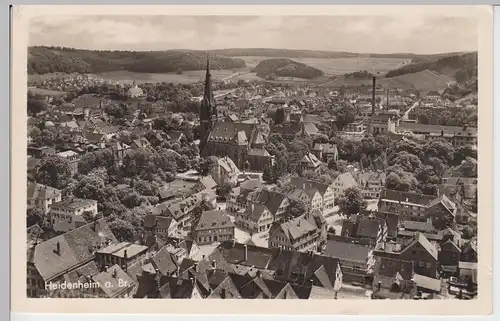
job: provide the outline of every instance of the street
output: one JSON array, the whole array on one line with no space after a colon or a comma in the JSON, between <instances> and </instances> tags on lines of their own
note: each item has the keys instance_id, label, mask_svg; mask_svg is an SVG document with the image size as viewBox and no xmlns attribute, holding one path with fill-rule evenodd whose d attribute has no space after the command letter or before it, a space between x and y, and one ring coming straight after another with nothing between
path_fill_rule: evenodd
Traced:
<instances>
[{"instance_id":1,"label":"street","mask_svg":"<svg viewBox=\"0 0 500 321\"><path fill-rule=\"evenodd\" d=\"M409 114L413 109L419 105L420 101L421 100L417 100L404 114L402 118L404 122L405 121L409 119Z\"/></svg>"}]
</instances>

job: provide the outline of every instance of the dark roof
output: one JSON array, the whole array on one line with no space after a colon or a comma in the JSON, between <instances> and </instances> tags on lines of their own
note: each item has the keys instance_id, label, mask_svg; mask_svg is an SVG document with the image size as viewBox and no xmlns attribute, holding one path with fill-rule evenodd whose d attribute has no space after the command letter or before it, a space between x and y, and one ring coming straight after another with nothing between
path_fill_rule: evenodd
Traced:
<instances>
[{"instance_id":1,"label":"dark roof","mask_svg":"<svg viewBox=\"0 0 500 321\"><path fill-rule=\"evenodd\" d=\"M270 237L272 237L278 226L282 230L285 235L290 239L292 243L296 240L305 235L318 229L315 223L312 223L305 218L301 216L285 222L277 224L272 226L269 232Z\"/></svg>"},{"instance_id":2,"label":"dark roof","mask_svg":"<svg viewBox=\"0 0 500 321\"><path fill-rule=\"evenodd\" d=\"M254 190L262 186L262 182L258 179L249 179L251 180L247 180L241 183L240 184L240 188L243 189L250 190Z\"/></svg>"},{"instance_id":3,"label":"dark roof","mask_svg":"<svg viewBox=\"0 0 500 321\"><path fill-rule=\"evenodd\" d=\"M107 297L112 298L117 297L121 293L135 286L135 281L117 265L113 265L105 271L101 272L93 277L94 281L100 284L100 288L106 293Z\"/></svg>"},{"instance_id":4,"label":"dark roof","mask_svg":"<svg viewBox=\"0 0 500 321\"><path fill-rule=\"evenodd\" d=\"M405 221L404 220L401 224L406 230L413 231L427 232L431 232L434 228L431 222Z\"/></svg>"},{"instance_id":5,"label":"dark roof","mask_svg":"<svg viewBox=\"0 0 500 321\"><path fill-rule=\"evenodd\" d=\"M162 216L156 215L148 215L144 218L143 225L146 228L150 228L167 229L169 228L171 224L174 219L171 217Z\"/></svg>"},{"instance_id":6,"label":"dark roof","mask_svg":"<svg viewBox=\"0 0 500 321\"><path fill-rule=\"evenodd\" d=\"M205 230L234 227L234 223L230 219L223 211L215 210L210 211L206 211L202 213L200 218L197 224L195 229L196 231Z\"/></svg>"},{"instance_id":7,"label":"dark roof","mask_svg":"<svg viewBox=\"0 0 500 321\"><path fill-rule=\"evenodd\" d=\"M437 197L433 195L428 195L411 192L402 192L393 190L383 189L380 195L380 199L392 200L393 201L398 201L422 205L426 205Z\"/></svg>"},{"instance_id":8,"label":"dark roof","mask_svg":"<svg viewBox=\"0 0 500 321\"><path fill-rule=\"evenodd\" d=\"M256 192L253 199L256 202L260 204L265 205L274 216L283 202L286 198L286 195L281 193L269 190L263 188Z\"/></svg>"},{"instance_id":9,"label":"dark roof","mask_svg":"<svg viewBox=\"0 0 500 321\"><path fill-rule=\"evenodd\" d=\"M82 199L74 197L68 197L66 198L60 202L54 203L49 206L53 209L56 208L60 208L74 210L79 209L83 207L89 206L97 203L97 201L95 200L86 199Z\"/></svg>"},{"instance_id":10,"label":"dark roof","mask_svg":"<svg viewBox=\"0 0 500 321\"><path fill-rule=\"evenodd\" d=\"M260 148L252 148L246 153L250 156L254 156L269 157L271 156L267 150Z\"/></svg>"},{"instance_id":11,"label":"dark roof","mask_svg":"<svg viewBox=\"0 0 500 321\"><path fill-rule=\"evenodd\" d=\"M413 264L409 261L405 261L397 259L384 257L379 257L375 269L375 274L386 277L391 277L391 278L395 277L397 273L405 280L410 280L413 275Z\"/></svg>"},{"instance_id":12,"label":"dark roof","mask_svg":"<svg viewBox=\"0 0 500 321\"><path fill-rule=\"evenodd\" d=\"M263 214L268 210L266 206L258 203L254 202L251 201L247 206L244 213L251 221L256 222L260 219Z\"/></svg>"},{"instance_id":13,"label":"dark roof","mask_svg":"<svg viewBox=\"0 0 500 321\"><path fill-rule=\"evenodd\" d=\"M58 197L60 194L61 196L61 191L52 187L41 184L36 183L32 182L34 183L29 183L27 189L27 199L29 200L34 199L46 199Z\"/></svg>"},{"instance_id":14,"label":"dark roof","mask_svg":"<svg viewBox=\"0 0 500 321\"><path fill-rule=\"evenodd\" d=\"M315 285L319 285L327 288L334 284L336 280L336 272L340 264L339 260L336 258L314 254L295 251L286 251L278 249L273 249L276 253L275 257L269 266L269 269L276 271L276 279L304 285L309 284L311 279L315 280ZM326 272L326 278L324 278L325 274L322 273L323 267ZM298 274L298 278L294 276Z\"/></svg>"},{"instance_id":15,"label":"dark roof","mask_svg":"<svg viewBox=\"0 0 500 321\"><path fill-rule=\"evenodd\" d=\"M413 247L414 244L419 243L422 247L426 249L429 254L436 260L438 259L438 252L436 248L422 233L418 233L415 237L413 242L406 247L401 253L402 253Z\"/></svg>"},{"instance_id":16,"label":"dark roof","mask_svg":"<svg viewBox=\"0 0 500 321\"><path fill-rule=\"evenodd\" d=\"M377 219L367 218L363 218L359 220L356 232L357 237L375 238L377 237L379 229L381 222Z\"/></svg>"},{"instance_id":17,"label":"dark roof","mask_svg":"<svg viewBox=\"0 0 500 321\"><path fill-rule=\"evenodd\" d=\"M358 262L365 262L367 258L370 251L370 247L363 245L337 241L333 240L328 240L323 254L336 258L340 260L350 260Z\"/></svg>"},{"instance_id":18,"label":"dark roof","mask_svg":"<svg viewBox=\"0 0 500 321\"><path fill-rule=\"evenodd\" d=\"M275 279L296 284L303 285L311 284L311 278L319 285L323 287L328 287L335 283L337 269L340 264L338 259L327 256L280 249L275 248L271 249L232 242L222 242L211 257L218 257L228 263L238 266L247 266L262 270L275 271ZM245 261L245 245L247 249L247 258Z\"/></svg>"},{"instance_id":19,"label":"dark roof","mask_svg":"<svg viewBox=\"0 0 500 321\"><path fill-rule=\"evenodd\" d=\"M178 265L174 257L167 250L165 246L156 253L151 257L151 262L156 269L163 275L169 275L177 270Z\"/></svg>"},{"instance_id":20,"label":"dark roof","mask_svg":"<svg viewBox=\"0 0 500 321\"><path fill-rule=\"evenodd\" d=\"M420 132L430 134L441 134L442 131L445 135L468 136L474 137L477 136L477 128L473 127L450 126L436 125L430 125L413 123L401 122L399 128L415 132Z\"/></svg>"},{"instance_id":21,"label":"dark roof","mask_svg":"<svg viewBox=\"0 0 500 321\"><path fill-rule=\"evenodd\" d=\"M223 242L217 247L216 251L220 254L222 259L228 263L235 264L239 264L249 266L253 266L258 269L266 269L270 262L273 258L273 251L270 249L249 245L239 243L227 242ZM245 245L247 246L247 259L244 261ZM214 255L210 255L211 259L215 255L218 253L214 253Z\"/></svg>"},{"instance_id":22,"label":"dark roof","mask_svg":"<svg viewBox=\"0 0 500 321\"><path fill-rule=\"evenodd\" d=\"M213 178L211 177L213 176L207 175L209 176L204 176L199 179L198 182L198 183L203 185L204 189L212 189L216 187L217 185L217 184Z\"/></svg>"},{"instance_id":23,"label":"dark roof","mask_svg":"<svg viewBox=\"0 0 500 321\"><path fill-rule=\"evenodd\" d=\"M256 128L256 124L251 124L232 122L217 122L213 129L210 133L209 140L217 140L215 141L224 140L232 140L240 132L244 132L245 135L248 142L251 142L252 136Z\"/></svg>"},{"instance_id":24,"label":"dark roof","mask_svg":"<svg viewBox=\"0 0 500 321\"><path fill-rule=\"evenodd\" d=\"M290 183L296 187L296 188L305 190L313 188L319 191L319 193L323 196L328 188L330 186L329 185L318 182L311 180L307 180L303 178L299 177L292 177L290 181Z\"/></svg>"},{"instance_id":25,"label":"dark roof","mask_svg":"<svg viewBox=\"0 0 500 321\"><path fill-rule=\"evenodd\" d=\"M182 279L175 277L162 277L162 285L159 289L160 296L161 298L182 299L190 299L194 288L194 280L189 280Z\"/></svg>"},{"instance_id":26,"label":"dark roof","mask_svg":"<svg viewBox=\"0 0 500 321\"><path fill-rule=\"evenodd\" d=\"M428 203L427 208L432 211L432 207L437 206L435 205L441 204L451 215L455 215L457 209L455 204L451 201L449 199L446 195L442 194L441 195Z\"/></svg>"},{"instance_id":27,"label":"dark roof","mask_svg":"<svg viewBox=\"0 0 500 321\"><path fill-rule=\"evenodd\" d=\"M48 240L35 246L34 262L40 274L45 281L48 281L62 273L70 270L87 261L92 259L96 250L108 242L116 245L117 241L104 219L87 224L81 227ZM55 251L59 243L60 252Z\"/></svg>"}]
</instances>

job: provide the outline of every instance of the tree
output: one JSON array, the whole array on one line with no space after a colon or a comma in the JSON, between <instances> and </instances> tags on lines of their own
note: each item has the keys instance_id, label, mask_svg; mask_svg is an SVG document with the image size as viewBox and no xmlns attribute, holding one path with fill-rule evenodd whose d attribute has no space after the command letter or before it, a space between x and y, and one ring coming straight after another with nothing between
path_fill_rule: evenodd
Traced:
<instances>
[{"instance_id":1,"label":"tree","mask_svg":"<svg viewBox=\"0 0 500 321\"><path fill-rule=\"evenodd\" d=\"M39 139L39 137L42 133L40 129L38 127L34 127L30 130L29 135L29 137L30 135L33 140Z\"/></svg>"},{"instance_id":2,"label":"tree","mask_svg":"<svg viewBox=\"0 0 500 321\"><path fill-rule=\"evenodd\" d=\"M29 208L27 211L27 217L26 226L29 227L33 225L37 224L41 226L44 220L45 214L43 210L40 208L36 207L34 208Z\"/></svg>"},{"instance_id":3,"label":"tree","mask_svg":"<svg viewBox=\"0 0 500 321\"><path fill-rule=\"evenodd\" d=\"M285 113L283 108L277 108L275 116L274 121L276 125L283 123L285 120Z\"/></svg>"},{"instance_id":4,"label":"tree","mask_svg":"<svg viewBox=\"0 0 500 321\"><path fill-rule=\"evenodd\" d=\"M134 226L130 223L124 220L115 218L117 219L114 219L110 221L109 227L115 236L119 241L133 242L135 238L135 231Z\"/></svg>"},{"instance_id":5,"label":"tree","mask_svg":"<svg viewBox=\"0 0 500 321\"><path fill-rule=\"evenodd\" d=\"M454 155L454 165L457 166L459 165L465 160L469 157L476 159L477 159L477 150L471 146L469 145L464 145L466 146L461 146L455 150Z\"/></svg>"},{"instance_id":6,"label":"tree","mask_svg":"<svg viewBox=\"0 0 500 321\"><path fill-rule=\"evenodd\" d=\"M454 169L454 174L459 177L466 177L473 178L477 177L477 160L471 157L467 157L461 164Z\"/></svg>"},{"instance_id":7,"label":"tree","mask_svg":"<svg viewBox=\"0 0 500 321\"><path fill-rule=\"evenodd\" d=\"M442 140L434 140L429 143L424 150L424 158L427 159L434 157L438 158L444 161L448 165L452 164L454 156L454 150L452 145L446 141Z\"/></svg>"},{"instance_id":8,"label":"tree","mask_svg":"<svg viewBox=\"0 0 500 321\"><path fill-rule=\"evenodd\" d=\"M186 171L189 170L190 162L188 156L184 155L179 156L181 157L177 157L177 167L180 172Z\"/></svg>"},{"instance_id":9,"label":"tree","mask_svg":"<svg viewBox=\"0 0 500 321\"><path fill-rule=\"evenodd\" d=\"M205 176L209 175L209 174L217 163L218 158L214 156L210 156L201 160L199 166L200 166L199 171L200 175Z\"/></svg>"},{"instance_id":10,"label":"tree","mask_svg":"<svg viewBox=\"0 0 500 321\"><path fill-rule=\"evenodd\" d=\"M291 218L295 218L300 216L307 212L307 208L305 204L301 201L293 199L290 199L289 205L288 206L285 212L285 215L290 217Z\"/></svg>"},{"instance_id":11,"label":"tree","mask_svg":"<svg viewBox=\"0 0 500 321\"><path fill-rule=\"evenodd\" d=\"M46 156L42 158L36 177L36 181L42 184L47 185L53 187L57 189L61 189L65 188L69 181L72 175L71 170L70 164L66 159L56 156L50 155L52 156Z\"/></svg>"},{"instance_id":12,"label":"tree","mask_svg":"<svg viewBox=\"0 0 500 321\"><path fill-rule=\"evenodd\" d=\"M84 211L82 214L82 218L84 218L86 222L91 222L95 220L101 219L102 218L102 214L98 212L98 213L94 215L94 213L90 211Z\"/></svg>"},{"instance_id":13,"label":"tree","mask_svg":"<svg viewBox=\"0 0 500 321\"><path fill-rule=\"evenodd\" d=\"M418 182L411 172L405 172L400 166L396 165L390 167L387 169L388 175L386 179L386 188L399 191L413 191L417 188Z\"/></svg>"},{"instance_id":14,"label":"tree","mask_svg":"<svg viewBox=\"0 0 500 321\"><path fill-rule=\"evenodd\" d=\"M154 196L158 195L159 189L159 185L155 182L151 182L144 180L142 180L138 179L134 181L134 185L133 186L136 191L141 195L148 196Z\"/></svg>"},{"instance_id":15,"label":"tree","mask_svg":"<svg viewBox=\"0 0 500 321\"><path fill-rule=\"evenodd\" d=\"M223 183L217 187L217 194L222 200L226 200L228 196L229 196L233 189L233 185L229 183Z\"/></svg>"},{"instance_id":16,"label":"tree","mask_svg":"<svg viewBox=\"0 0 500 321\"><path fill-rule=\"evenodd\" d=\"M422 166L417 169L415 173L415 177L419 183L418 187L423 194L430 195L438 195L439 188L439 184L441 184L441 180L435 172L432 166Z\"/></svg>"},{"instance_id":17,"label":"tree","mask_svg":"<svg viewBox=\"0 0 500 321\"><path fill-rule=\"evenodd\" d=\"M462 238L465 239L469 240L473 238L475 235L474 230L473 228L469 226L465 226L462 231Z\"/></svg>"},{"instance_id":18,"label":"tree","mask_svg":"<svg viewBox=\"0 0 500 321\"><path fill-rule=\"evenodd\" d=\"M335 235L336 233L335 229L334 228L330 226L328 229L328 233Z\"/></svg>"},{"instance_id":19,"label":"tree","mask_svg":"<svg viewBox=\"0 0 500 321\"><path fill-rule=\"evenodd\" d=\"M48 106L47 102L45 100L41 99L28 99L27 105L28 113L32 115L35 115L43 111L47 110Z\"/></svg>"},{"instance_id":20,"label":"tree","mask_svg":"<svg viewBox=\"0 0 500 321\"><path fill-rule=\"evenodd\" d=\"M343 106L337 111L336 118L337 116L336 125L338 129L341 130L345 127L344 126L354 121L355 119L356 114L356 110L353 108L349 106Z\"/></svg>"},{"instance_id":21,"label":"tree","mask_svg":"<svg viewBox=\"0 0 500 321\"><path fill-rule=\"evenodd\" d=\"M262 178L266 183L270 184L274 182L273 168L268 164L264 169L263 172Z\"/></svg>"},{"instance_id":22,"label":"tree","mask_svg":"<svg viewBox=\"0 0 500 321\"><path fill-rule=\"evenodd\" d=\"M389 166L398 165L405 171L408 172L413 172L422 165L422 164L420 160L416 155L408 153L407 151L402 151L398 153L393 157L392 157L388 163Z\"/></svg>"},{"instance_id":23,"label":"tree","mask_svg":"<svg viewBox=\"0 0 500 321\"><path fill-rule=\"evenodd\" d=\"M363 210L367 208L367 203L364 199L361 190L357 187L350 187L345 189L343 195L342 195L334 201L339 208L339 212L348 217L351 215L356 214Z\"/></svg>"},{"instance_id":24,"label":"tree","mask_svg":"<svg viewBox=\"0 0 500 321\"><path fill-rule=\"evenodd\" d=\"M76 197L84 199L88 199L99 200L104 193L106 189L105 183L101 178L94 175L87 175L82 177L75 189L73 193Z\"/></svg>"},{"instance_id":25,"label":"tree","mask_svg":"<svg viewBox=\"0 0 500 321\"><path fill-rule=\"evenodd\" d=\"M43 129L40 135L36 136L33 137L33 138L35 145L40 146L51 146L55 145L56 135L56 134L53 129Z\"/></svg>"}]
</instances>

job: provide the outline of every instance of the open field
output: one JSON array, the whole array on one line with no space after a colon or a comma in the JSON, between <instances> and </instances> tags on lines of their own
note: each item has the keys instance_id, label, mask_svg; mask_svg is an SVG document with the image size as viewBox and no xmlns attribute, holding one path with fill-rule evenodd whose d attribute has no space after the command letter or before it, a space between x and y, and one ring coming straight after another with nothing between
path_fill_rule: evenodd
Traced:
<instances>
[{"instance_id":1,"label":"open field","mask_svg":"<svg viewBox=\"0 0 500 321\"><path fill-rule=\"evenodd\" d=\"M39 95L48 96L52 96L57 97L64 96L66 93L62 91L51 90L40 88L32 87L28 87L28 92Z\"/></svg>"},{"instance_id":2,"label":"open field","mask_svg":"<svg viewBox=\"0 0 500 321\"><path fill-rule=\"evenodd\" d=\"M383 73L395 69L404 62L408 61L408 59L396 58L380 58L358 57L354 57L350 58L292 58L292 60L300 62L323 71L327 75L337 75L365 70L370 72L374 71ZM247 68L252 69L261 61L271 57L245 56L232 57L237 58L245 61Z\"/></svg>"},{"instance_id":3,"label":"open field","mask_svg":"<svg viewBox=\"0 0 500 321\"><path fill-rule=\"evenodd\" d=\"M371 85L371 79L362 80L346 79L341 74L365 70L371 72L379 72L383 74L397 67L408 59L398 58L380 58L355 57L351 58L296 58L295 60L322 70L326 75L308 81L322 84L328 87L352 86L356 87L362 84ZM181 74L171 73L141 73L125 71L117 71L101 73L96 75L106 80L116 81L125 84L131 84L135 81L138 84L152 82L182 83L186 84L199 82L205 80L205 70L197 70L195 71L186 71ZM416 88L425 90L431 87L444 88L451 78L444 75L437 75L427 71L394 77L390 79L380 78L379 85L390 87ZM248 67L239 69L211 70L213 80L236 81L240 80L249 81L266 81L250 71L261 61L270 57L247 56L237 57L244 60ZM29 79L45 79L63 76L59 73L40 75L29 75ZM272 81L278 83L296 83L304 82L304 79L283 78ZM336 76L335 80L330 78Z\"/></svg>"},{"instance_id":4,"label":"open field","mask_svg":"<svg viewBox=\"0 0 500 321\"><path fill-rule=\"evenodd\" d=\"M439 90L447 88L449 83L454 81L454 78L446 75L427 70L406 74L389 78L385 78L379 77L377 81L377 86L392 89L400 88L409 89L414 89L422 91ZM349 87L356 87L363 84L366 86L371 86L372 80L370 79L354 80L350 79L346 79L343 76L339 76L334 79L330 79L321 85L325 87L337 88L342 86Z\"/></svg>"},{"instance_id":5,"label":"open field","mask_svg":"<svg viewBox=\"0 0 500 321\"><path fill-rule=\"evenodd\" d=\"M194 71L185 71L181 74L171 73L140 73L124 71L120 71L103 73L98 74L99 77L110 80L115 80L124 84L128 83L130 84L135 80L137 84L146 83L166 82L169 83L186 83L186 84L199 82L205 79L206 71L204 70L198 70ZM216 80L221 80L235 73L241 72L240 68L235 70L211 70L212 77Z\"/></svg>"},{"instance_id":6,"label":"open field","mask_svg":"<svg viewBox=\"0 0 500 321\"><path fill-rule=\"evenodd\" d=\"M326 75L338 75L362 70L373 71L384 73L388 71L396 68L406 60L398 58L371 58L357 57L355 58L335 58L331 59L323 58L302 58L292 59L324 71ZM132 83L134 79L136 83L157 82L192 83L202 81L206 75L203 69L198 71L186 71L180 75L173 73L163 73L159 74L145 73L137 73L122 71L104 73L98 74L105 79L115 80L124 83ZM261 61L270 57L242 56L244 57L233 57L245 60L247 68L228 70L211 70L214 80L239 81L237 80L265 81L250 71ZM299 79L281 79L276 82L300 82L305 80ZM327 77L319 77L322 79L317 79L318 82L325 81Z\"/></svg>"}]
</instances>

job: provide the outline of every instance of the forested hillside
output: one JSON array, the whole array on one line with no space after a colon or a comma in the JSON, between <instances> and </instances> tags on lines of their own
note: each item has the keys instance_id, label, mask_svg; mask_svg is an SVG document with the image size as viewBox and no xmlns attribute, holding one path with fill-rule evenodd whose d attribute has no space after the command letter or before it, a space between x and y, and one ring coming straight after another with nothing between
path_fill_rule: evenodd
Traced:
<instances>
[{"instance_id":1,"label":"forested hillside","mask_svg":"<svg viewBox=\"0 0 500 321\"><path fill-rule=\"evenodd\" d=\"M28 74L41 74L57 72L74 73L72 72L85 73L97 73L124 70L133 72L156 73L179 72L191 70L198 70L206 68L206 52L202 51L180 50L156 51L95 51L56 47L30 47L28 51ZM215 55L211 55L211 69L230 69L243 68L246 66L243 60Z\"/></svg>"}]
</instances>

